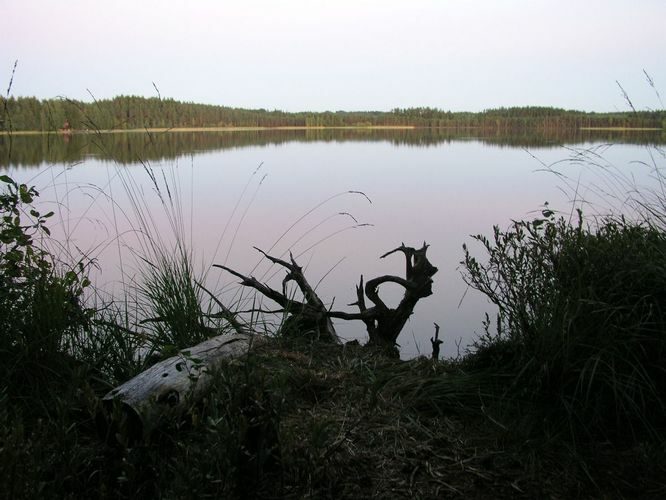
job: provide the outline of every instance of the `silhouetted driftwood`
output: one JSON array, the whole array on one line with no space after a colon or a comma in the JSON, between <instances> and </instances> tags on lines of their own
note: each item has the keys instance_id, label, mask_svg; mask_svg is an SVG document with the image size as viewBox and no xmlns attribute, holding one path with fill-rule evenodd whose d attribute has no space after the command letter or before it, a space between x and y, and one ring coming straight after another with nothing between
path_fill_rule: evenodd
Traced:
<instances>
[{"instance_id":1,"label":"silhouetted driftwood","mask_svg":"<svg viewBox=\"0 0 666 500\"><path fill-rule=\"evenodd\" d=\"M358 300L352 304L358 306L360 313L350 313L334 311L329 313L329 317L351 320L361 320L365 323L369 338L369 343L383 348L394 349L397 339L405 324L411 315L416 304L419 300L432 294L432 276L439 270L430 263L426 255L428 246L425 242L419 250L403 245L384 254L379 258L384 258L397 252L403 253L406 261L405 278L389 275L378 277L370 280L364 285L362 275L359 284L356 288ZM378 290L381 285L388 282L398 284L404 288L403 298L395 309L388 307L379 296ZM366 307L365 296L374 306Z\"/></svg>"},{"instance_id":2,"label":"silhouetted driftwood","mask_svg":"<svg viewBox=\"0 0 666 500\"><path fill-rule=\"evenodd\" d=\"M225 266L213 265L231 273L241 279L241 284L255 289L281 306L283 311L290 314L290 320L297 322L299 327L314 334L321 339L339 341L330 318L360 320L365 323L370 344L393 350L400 332L411 315L418 300L432 294L432 277L438 269L429 262L426 255L428 246L425 242L419 250L403 245L384 254L380 259L399 252L404 254L406 262L405 278L387 274L370 280L364 285L363 275L357 288L357 301L351 305L359 307L359 312L354 313L328 310L309 284L303 274L302 269L291 256L290 263L271 256L257 248L269 260L286 268L288 272L284 279L282 293L250 276L245 276ZM397 283L404 288L404 295L396 308L390 308L379 298L379 288L383 283ZM286 287L289 281L295 281L304 296L304 301L298 301L288 297ZM373 304L370 308L366 304L366 297Z\"/></svg>"},{"instance_id":3,"label":"silhouetted driftwood","mask_svg":"<svg viewBox=\"0 0 666 500\"><path fill-rule=\"evenodd\" d=\"M369 335L369 343L395 353L396 340L418 301L432 294L432 277L438 270L428 260L426 254L428 246L424 243L422 248L416 249L403 245L384 254L381 259L398 252L404 254L406 262L405 278L387 275L369 280L364 286L363 276L357 288L357 301L351 305L359 307L359 312L329 311L305 278L301 268L291 256L289 263L257 249L270 261L287 269L287 274L282 283L282 293L252 277L245 276L225 266L215 265L240 278L243 285L253 288L279 304L300 333L308 333L332 342L339 342L331 318L364 321ZM120 419L126 435L138 436L155 427L166 417L182 414L207 391L211 381L211 374L226 360L244 355L248 352L253 342L260 342L261 338L247 333L231 312L222 306L221 314L229 320L238 333L217 336L158 363L108 393L103 400L110 411L111 423L117 427ZM379 286L391 282L404 287L403 298L395 309L390 308L379 298ZM287 297L287 283L294 281L303 294L303 302ZM365 297L374 305L367 308Z\"/></svg>"},{"instance_id":4,"label":"silhouetted driftwood","mask_svg":"<svg viewBox=\"0 0 666 500\"><path fill-rule=\"evenodd\" d=\"M435 329L435 336L430 338L431 343L432 347L432 360L437 361L439 357L441 343L443 345L443 341L439 339L439 335L440 327L437 323L434 323Z\"/></svg>"},{"instance_id":5,"label":"silhouetted driftwood","mask_svg":"<svg viewBox=\"0 0 666 500\"><path fill-rule=\"evenodd\" d=\"M290 254L290 263L269 255L260 249L254 248L261 253L270 261L287 269L287 273L282 283L282 292L273 289L251 276L246 276L225 266L214 264L213 266L223 269L241 279L241 284L255 289L281 306L281 310L276 312L285 312L289 314L285 327L299 330L303 334L310 334L321 340L339 342L337 334L329 316L329 312L323 302L318 296L305 277L301 268ZM294 281L303 295L303 301L296 300L287 296L287 283Z\"/></svg>"}]
</instances>

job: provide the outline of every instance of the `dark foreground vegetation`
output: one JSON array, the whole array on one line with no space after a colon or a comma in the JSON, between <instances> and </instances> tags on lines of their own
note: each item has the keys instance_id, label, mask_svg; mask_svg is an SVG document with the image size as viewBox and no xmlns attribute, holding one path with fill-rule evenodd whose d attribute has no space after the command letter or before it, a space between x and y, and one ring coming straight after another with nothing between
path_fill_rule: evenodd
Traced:
<instances>
[{"instance_id":1,"label":"dark foreground vegetation","mask_svg":"<svg viewBox=\"0 0 666 500\"><path fill-rule=\"evenodd\" d=\"M151 306L153 321L139 325L126 322L126 312L120 305L90 306L85 299L87 262L61 262L49 248L48 218L33 207L36 191L2 175L0 243L0 496L7 498L478 498L663 497L666 493L666 234L659 207L651 206L651 216L634 223L619 217L600 219L590 225L581 217L569 222L546 208L540 217L476 239L486 253L480 258L465 250L464 278L500 307L497 321L490 320L474 351L458 359L399 361L369 347L325 343L296 333L270 332L268 341L242 358L227 362L216 374L210 391L182 417L165 422L150 435L137 439L109 424L100 397L162 357L229 329L225 321L204 316L199 292L186 257L154 262L142 291Z\"/></svg>"},{"instance_id":2,"label":"dark foreground vegetation","mask_svg":"<svg viewBox=\"0 0 666 500\"><path fill-rule=\"evenodd\" d=\"M86 102L60 98L42 100L31 97L0 97L0 131L20 131L24 130L53 131L64 127L75 130L98 129L116 130L173 127L338 127L405 126L437 128L477 128L496 131L513 132L526 129L551 130L577 130L583 127L638 128L666 128L666 112L662 110L598 113L547 107L518 107L491 109L479 113L447 111L423 107L392 110L388 112L374 111L290 112L275 110L234 108L223 106L179 102L173 99L147 98L136 96L123 96Z\"/></svg>"}]
</instances>

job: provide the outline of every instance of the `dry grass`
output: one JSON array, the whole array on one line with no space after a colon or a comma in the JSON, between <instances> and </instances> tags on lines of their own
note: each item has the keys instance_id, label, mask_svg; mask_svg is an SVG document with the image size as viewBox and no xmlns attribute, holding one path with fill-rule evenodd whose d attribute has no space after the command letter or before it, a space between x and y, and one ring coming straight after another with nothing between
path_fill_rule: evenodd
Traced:
<instances>
[{"instance_id":1,"label":"dry grass","mask_svg":"<svg viewBox=\"0 0 666 500\"><path fill-rule=\"evenodd\" d=\"M603 445L583 451L557 439L538 438L523 432L519 422L499 422L484 404L480 382L461 372L458 366L449 362L437 363L423 359L404 361L385 359L371 350L359 347L311 346L277 342L265 346L252 356L251 366L280 382L281 404L279 423L280 464L277 472L268 475L260 494L265 497L306 498L512 498L622 496L661 490L660 474L666 471L658 464L648 467L650 453L639 449L623 450L624 460L618 460L618 450ZM424 404L423 399L436 391L445 392L449 386L451 407Z\"/></svg>"}]
</instances>

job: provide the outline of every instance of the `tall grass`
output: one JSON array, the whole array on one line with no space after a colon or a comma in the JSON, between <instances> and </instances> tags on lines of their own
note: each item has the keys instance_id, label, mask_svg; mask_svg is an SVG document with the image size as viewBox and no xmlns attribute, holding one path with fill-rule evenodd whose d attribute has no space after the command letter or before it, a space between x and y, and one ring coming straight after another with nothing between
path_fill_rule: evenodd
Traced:
<instances>
[{"instance_id":1,"label":"tall grass","mask_svg":"<svg viewBox=\"0 0 666 500\"><path fill-rule=\"evenodd\" d=\"M195 274L191 254L178 244L173 254L160 253L151 261L146 262L138 289L145 302L146 312L151 315L141 321L143 325L150 325L153 345L162 347L169 346L180 349L194 345L216 334L223 333L212 328L207 319L209 312L203 310L205 297L204 292L196 283L202 278Z\"/></svg>"}]
</instances>

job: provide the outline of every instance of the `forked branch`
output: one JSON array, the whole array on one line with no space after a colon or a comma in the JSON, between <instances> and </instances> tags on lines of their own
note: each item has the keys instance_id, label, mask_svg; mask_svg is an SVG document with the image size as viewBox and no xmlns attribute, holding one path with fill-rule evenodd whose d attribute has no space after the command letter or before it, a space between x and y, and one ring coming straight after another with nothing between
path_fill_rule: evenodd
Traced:
<instances>
[{"instance_id":1,"label":"forked branch","mask_svg":"<svg viewBox=\"0 0 666 500\"><path fill-rule=\"evenodd\" d=\"M338 341L330 318L364 321L369 337L369 343L394 350L398 336L411 315L418 300L432 294L432 276L439 270L426 259L428 246L425 242L419 250L403 245L384 254L379 258L384 258L397 252L403 253L406 261L404 278L391 275L386 275L371 279L365 285L362 275L356 289L357 301L349 305L358 306L359 312L355 313L327 310L323 302L306 280L302 270L290 254L290 262L276 258L257 248L270 261L283 267L289 271L283 280L282 293L275 290L253 277L244 275L222 265L214 265L240 278L242 285L253 288L280 305L301 328L307 327L320 338ZM385 283L396 283L404 288L403 298L395 309L388 307L379 295L379 287ZM286 286L289 281L294 281L302 292L304 298L302 302L288 297ZM374 305L367 308L365 297Z\"/></svg>"},{"instance_id":2,"label":"forked branch","mask_svg":"<svg viewBox=\"0 0 666 500\"><path fill-rule=\"evenodd\" d=\"M365 322L369 337L370 343L393 349L398 337L408 319L412 315L414 307L419 300L432 294L432 276L439 270L428 261L427 254L428 245L424 242L423 246L419 249L407 247L403 243L399 247L384 254L379 258L384 258L394 253L399 252L404 253L406 262L405 278L389 275L378 277L368 281L365 286L365 294L375 307L367 308L361 299L354 304L358 306L360 311L359 317L352 319L360 319ZM404 288L404 294L398 306L394 309L389 308L379 297L379 288L382 284L390 282L398 284ZM363 278L357 288L357 295L360 295L359 289L363 287ZM343 317L335 314L331 313L331 317Z\"/></svg>"},{"instance_id":3,"label":"forked branch","mask_svg":"<svg viewBox=\"0 0 666 500\"><path fill-rule=\"evenodd\" d=\"M290 262L271 256L259 248L254 248L265 256L270 261L283 267L288 271L282 282L282 292L275 290L251 276L246 276L223 265L214 264L213 266L220 268L241 279L241 284L255 289L281 306L281 311L289 314L285 327L299 330L299 333L309 333L323 340L338 342L337 334L328 316L328 312L325 305L308 282L303 273L301 268L290 253ZM296 300L288 296L287 285L290 281L294 281L303 295L304 301Z\"/></svg>"}]
</instances>

